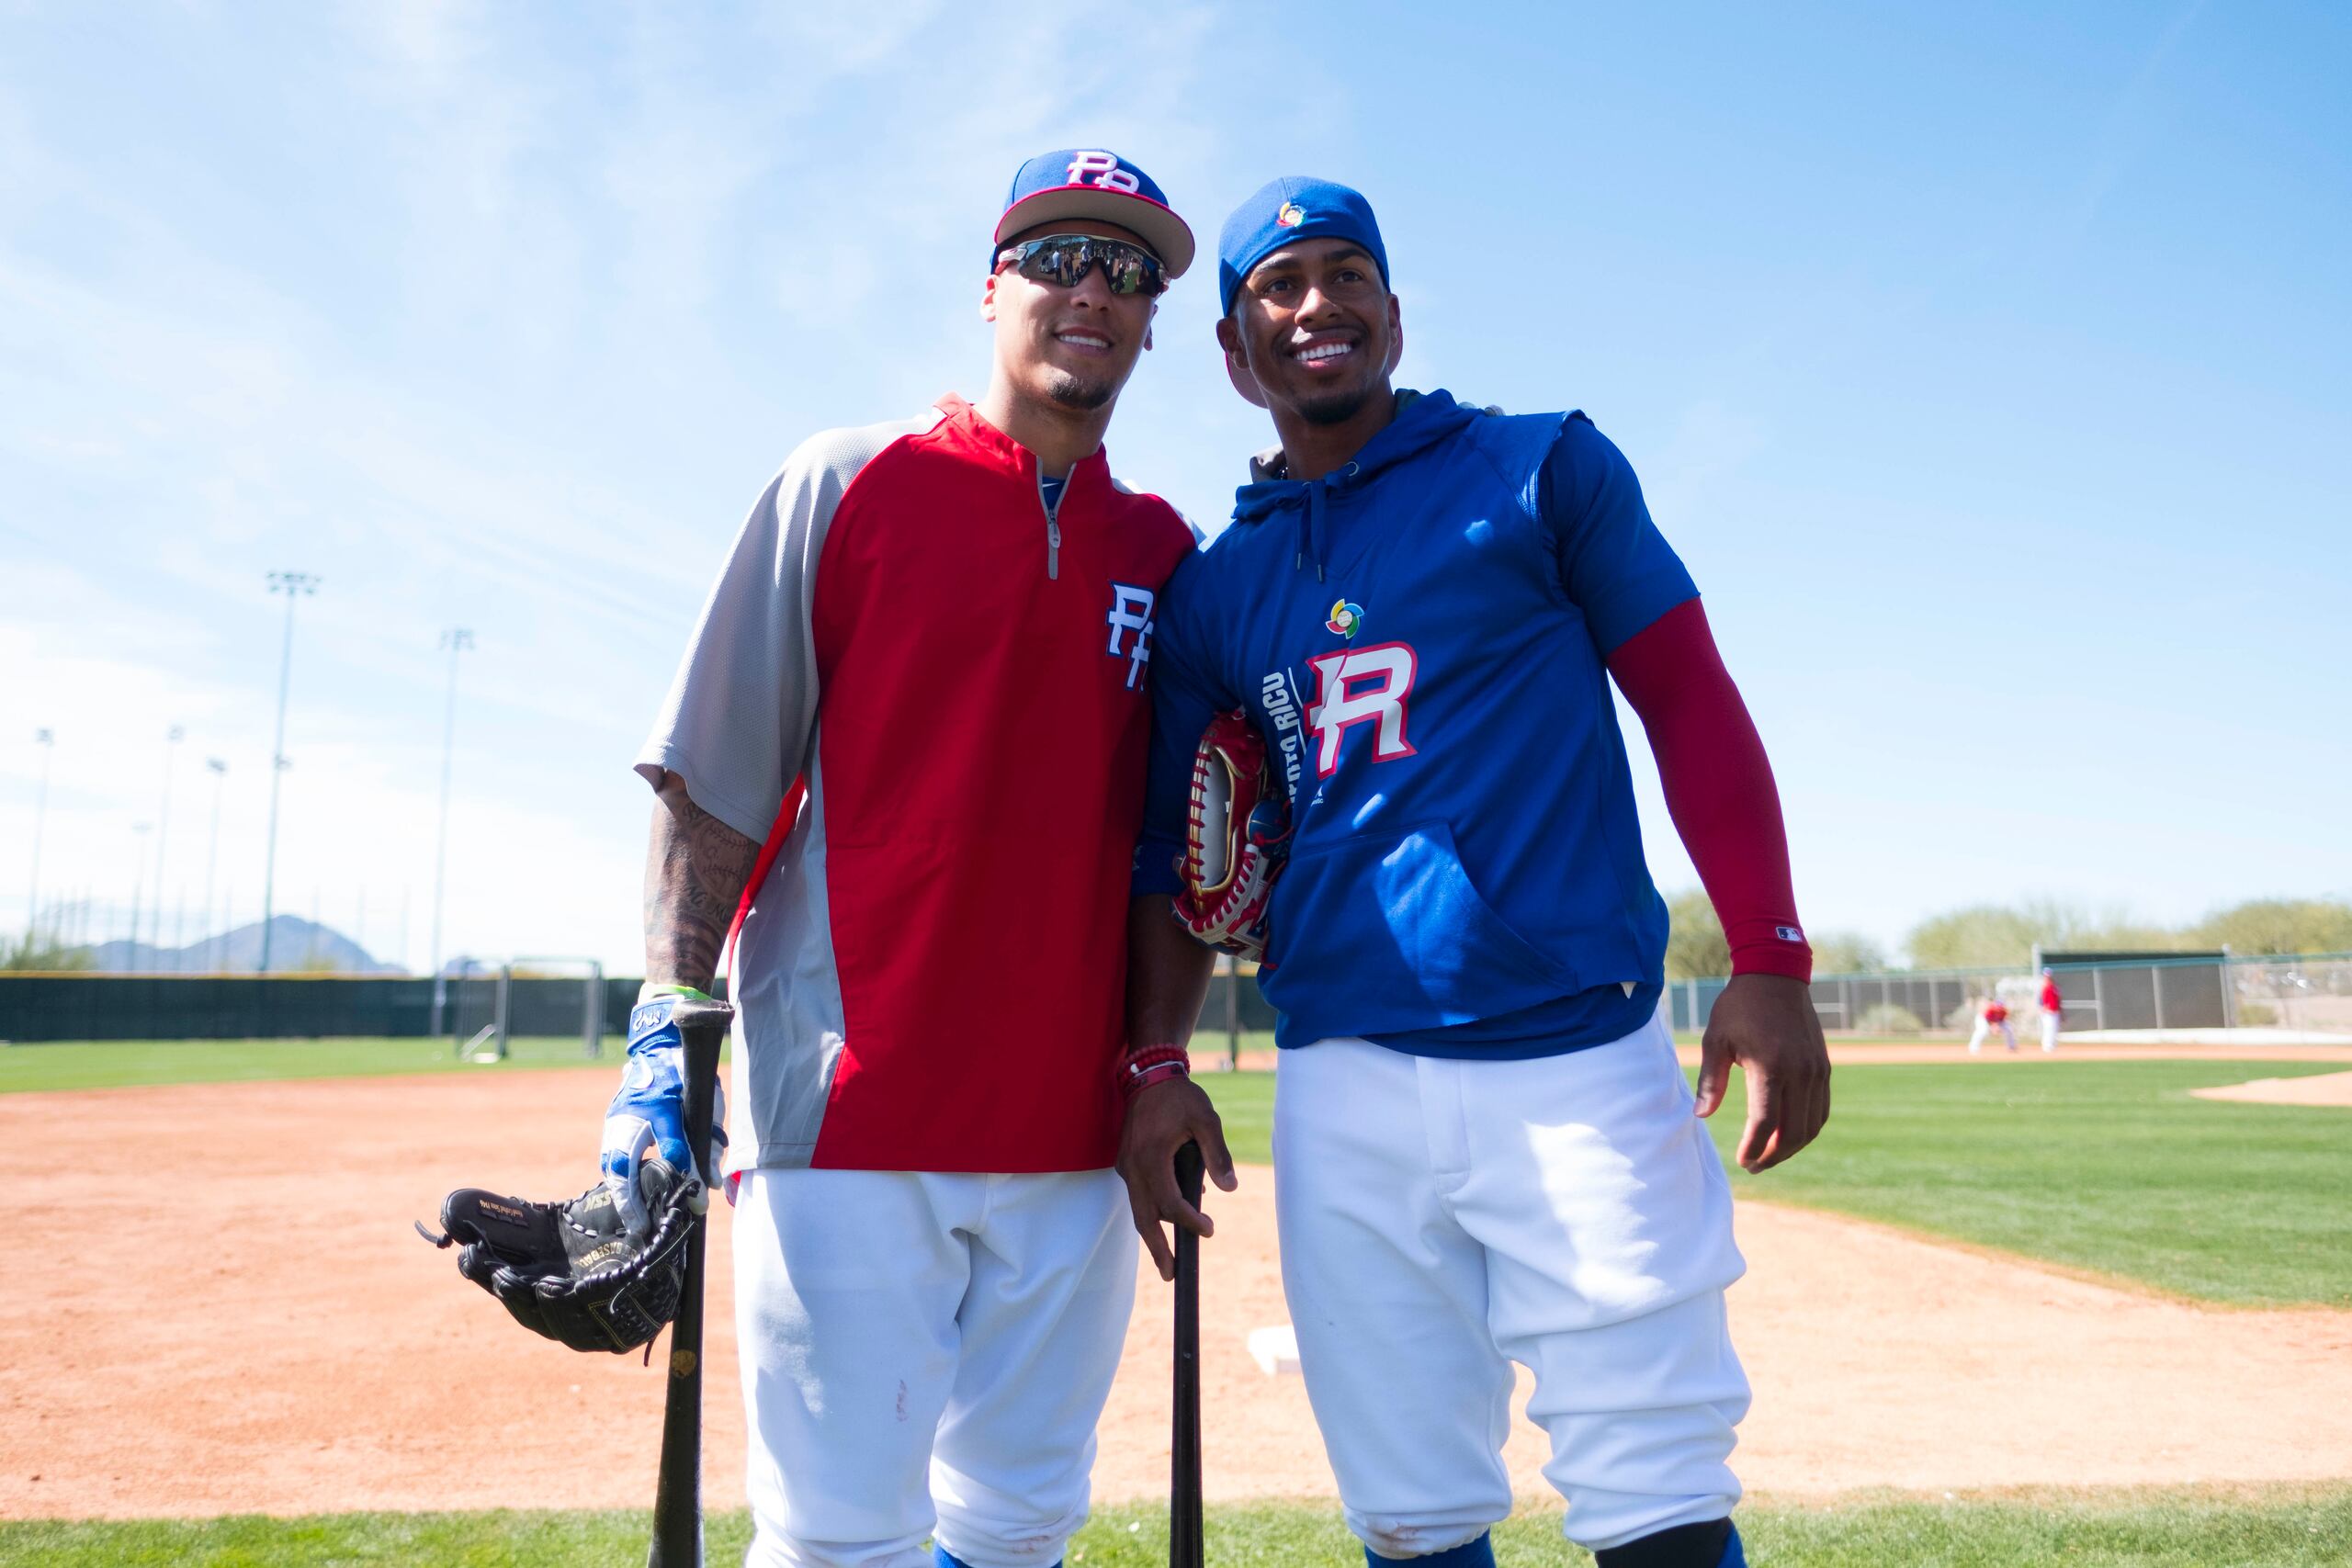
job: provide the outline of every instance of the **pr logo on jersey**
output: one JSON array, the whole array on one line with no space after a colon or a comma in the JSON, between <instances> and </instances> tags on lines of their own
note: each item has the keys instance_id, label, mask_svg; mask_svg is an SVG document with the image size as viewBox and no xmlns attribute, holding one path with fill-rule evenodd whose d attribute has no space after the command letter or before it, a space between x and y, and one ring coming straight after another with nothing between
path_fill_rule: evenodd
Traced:
<instances>
[{"instance_id":1,"label":"pr logo on jersey","mask_svg":"<svg viewBox=\"0 0 2352 1568\"><path fill-rule=\"evenodd\" d=\"M1117 156L1106 151L1088 151L1076 153L1069 167L1068 186L1090 185L1131 194L1140 194L1140 184L1137 175L1123 166Z\"/></svg>"},{"instance_id":2,"label":"pr logo on jersey","mask_svg":"<svg viewBox=\"0 0 2352 1568\"><path fill-rule=\"evenodd\" d=\"M1374 761L1384 761L1417 754L1407 738L1407 702L1417 673L1417 654L1408 644L1396 642L1340 651L1309 660L1317 677L1317 697L1307 716L1317 741L1317 768L1318 777L1328 777L1337 771L1344 735L1350 728L1367 723L1374 727Z\"/></svg>"},{"instance_id":3,"label":"pr logo on jersey","mask_svg":"<svg viewBox=\"0 0 2352 1568\"><path fill-rule=\"evenodd\" d=\"M1276 225L1283 227L1295 227L1304 222L1306 216L1302 209L1294 202L1284 201L1275 216Z\"/></svg>"},{"instance_id":4,"label":"pr logo on jersey","mask_svg":"<svg viewBox=\"0 0 2352 1568\"><path fill-rule=\"evenodd\" d=\"M1344 638L1352 639L1360 628L1364 612L1361 606L1347 601L1343 597L1335 601L1325 625L1325 629Z\"/></svg>"},{"instance_id":5,"label":"pr logo on jersey","mask_svg":"<svg viewBox=\"0 0 2352 1568\"><path fill-rule=\"evenodd\" d=\"M1112 604L1105 619L1109 629L1106 655L1127 660L1125 685L1129 691L1136 690L1145 675L1149 658L1149 641L1154 629L1153 616L1157 595L1148 589L1115 582L1112 584ZM1125 642L1128 634L1132 634L1132 644Z\"/></svg>"}]
</instances>

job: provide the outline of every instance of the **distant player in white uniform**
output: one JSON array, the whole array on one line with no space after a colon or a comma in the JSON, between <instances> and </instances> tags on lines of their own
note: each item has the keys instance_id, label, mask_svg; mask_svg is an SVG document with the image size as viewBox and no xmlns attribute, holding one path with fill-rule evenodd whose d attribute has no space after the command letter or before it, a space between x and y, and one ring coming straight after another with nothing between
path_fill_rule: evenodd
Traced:
<instances>
[{"instance_id":1,"label":"distant player in white uniform","mask_svg":"<svg viewBox=\"0 0 2352 1568\"><path fill-rule=\"evenodd\" d=\"M1978 1009L1968 1047L1969 1054L1979 1054L1994 1031L1997 1030L2005 1041L2007 1052L2015 1054L2018 1047L2007 1004L2000 999L1997 992L1988 993Z\"/></svg>"},{"instance_id":2,"label":"distant player in white uniform","mask_svg":"<svg viewBox=\"0 0 2352 1568\"><path fill-rule=\"evenodd\" d=\"M739 533L637 769L659 792L647 877L648 987L632 1017L628 1074L607 1115L602 1168L618 1200L633 1205L642 1161L685 1168L674 1010L709 988L730 924L741 920L732 975L736 1322L750 1443L747 1482L759 1568L1050 1568L1086 1516L1096 1431L1132 1313L1136 1247L1114 1157L1121 1118L1123 917L1142 800L1153 602L1195 536L1168 503L1115 483L1102 443L1119 394L1149 339L1158 294L1191 260L1193 239L1142 171L1107 151L1079 149L1033 158L1017 175L991 238L976 302L994 329L992 376L978 405L949 396L908 421L821 433L793 452ZM876 277L888 289L906 271L882 257Z\"/></svg>"},{"instance_id":3,"label":"distant player in white uniform","mask_svg":"<svg viewBox=\"0 0 2352 1568\"><path fill-rule=\"evenodd\" d=\"M1174 1049L1196 1020L1212 955L1194 935L1227 940L1234 910L1187 882L1182 925L1170 916L1198 739L1247 718L1292 813L1287 865L1272 887L1260 982L1280 1018L1273 1149L1284 1283L1307 1388L1352 1529L1373 1562L1488 1568L1489 1529L1512 1506L1502 1450L1518 1362L1531 1368L1567 1532L1609 1568L1734 1568L1742 1562L1729 1458L1749 1392L1727 1332L1723 1292L1740 1273L1726 1175L1702 1125L1740 1061L1751 1103L1740 1159L1759 1170L1801 1150L1828 1116L1828 1075L1770 767L1681 563L1653 525L1625 457L1579 413L1505 416L1389 385L1402 328L1380 231L1363 196L1327 180L1278 179L1232 215L1220 242L1227 370L1243 394L1269 408L1282 446L1256 460L1229 528L1169 581L1155 649L1153 761L1132 924L1131 1048ZM1731 942L1735 974L1709 1020L1696 1103L1657 1017L1668 919L1645 869L1612 683L1644 721L1675 821ZM1175 1188L1170 1159L1192 1137L1227 1185L1231 1167L1206 1097L1181 1077L1136 1095L1120 1154L1143 1235L1166 1271L1164 1221L1206 1231ZM1461 240L1473 287L1507 333L1513 303L1559 306L1557 267L1475 235Z\"/></svg>"}]
</instances>

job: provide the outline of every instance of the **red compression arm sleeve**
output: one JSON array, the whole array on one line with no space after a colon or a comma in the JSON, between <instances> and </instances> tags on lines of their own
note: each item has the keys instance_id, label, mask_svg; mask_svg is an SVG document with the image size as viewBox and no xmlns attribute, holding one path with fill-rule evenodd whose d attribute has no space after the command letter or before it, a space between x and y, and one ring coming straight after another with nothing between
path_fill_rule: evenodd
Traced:
<instances>
[{"instance_id":1,"label":"red compression arm sleeve","mask_svg":"<svg viewBox=\"0 0 2352 1568\"><path fill-rule=\"evenodd\" d=\"M1608 667L1644 725L1658 765L1668 809L1728 937L1735 974L1763 973L1810 980L1813 957L1796 917L1785 830L1772 773L1760 739L1720 655L1699 600L1681 603L1621 645L1608 659Z\"/></svg>"}]
</instances>

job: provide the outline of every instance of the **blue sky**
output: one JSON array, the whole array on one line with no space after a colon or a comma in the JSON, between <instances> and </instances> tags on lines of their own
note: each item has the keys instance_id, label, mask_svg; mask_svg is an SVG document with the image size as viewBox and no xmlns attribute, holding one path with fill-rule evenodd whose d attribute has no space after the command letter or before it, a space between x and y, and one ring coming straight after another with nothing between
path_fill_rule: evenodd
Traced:
<instances>
[{"instance_id":1,"label":"blue sky","mask_svg":"<svg viewBox=\"0 0 2352 1568\"><path fill-rule=\"evenodd\" d=\"M814 428L899 417L985 379L982 243L1012 166L1046 147L1104 143L1150 168L1207 243L1228 208L1274 172L1317 172L1360 185L1381 212L1408 333L1400 379L1521 410L1581 405L1629 454L1693 573L1779 769L1807 922L1894 940L1918 917L1962 902L2045 894L2168 920L2254 894L2352 895L2346 628L2352 600L2351 15L2339 6L1320 6L862 7L856 21L810 19L809 7L0 4L0 924L23 916L42 726L55 730L42 888L126 906L160 810L167 728L183 725L164 886L195 930L208 841L206 756L226 760L219 888L240 921L258 914L279 612L263 574L285 567L324 578L298 621L277 902L367 937L421 965L431 897L445 626L471 626L458 717L447 949L591 954L633 969L646 792L628 769L723 547L781 457ZM1179 285L1109 437L1117 469L1214 528L1266 424L1223 383L1206 270ZM1661 886L1691 883L1643 756L1636 762Z\"/></svg>"}]
</instances>

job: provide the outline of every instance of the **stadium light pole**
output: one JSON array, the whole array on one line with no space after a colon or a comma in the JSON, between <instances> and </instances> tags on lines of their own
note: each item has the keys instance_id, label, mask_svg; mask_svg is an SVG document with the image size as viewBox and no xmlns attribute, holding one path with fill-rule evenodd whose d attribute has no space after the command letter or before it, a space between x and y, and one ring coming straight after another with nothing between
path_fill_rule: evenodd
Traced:
<instances>
[{"instance_id":1,"label":"stadium light pole","mask_svg":"<svg viewBox=\"0 0 2352 1568\"><path fill-rule=\"evenodd\" d=\"M47 727L35 731L35 744L42 749L42 762L35 812L27 912L26 944L28 951L33 945L38 918L38 902L40 870L51 763L53 753L53 731Z\"/></svg>"},{"instance_id":2,"label":"stadium light pole","mask_svg":"<svg viewBox=\"0 0 2352 1568\"><path fill-rule=\"evenodd\" d=\"M447 847L454 742L454 721L460 654L474 648L473 634L469 628L449 628L441 635L440 648L450 655L445 710L444 752L436 841L436 867L430 946L430 973L434 981L431 1029L436 1038L442 1022L444 990L441 975Z\"/></svg>"},{"instance_id":3,"label":"stadium light pole","mask_svg":"<svg viewBox=\"0 0 2352 1568\"><path fill-rule=\"evenodd\" d=\"M271 926L274 911L275 857L282 774L289 764L284 753L285 725L290 674L290 658L296 599L316 592L321 579L302 572L274 571L267 573L270 593L283 592L287 598L287 612L281 656L281 670L272 761L272 782L266 856L265 894L259 972L266 976L271 968Z\"/></svg>"},{"instance_id":4,"label":"stadium light pole","mask_svg":"<svg viewBox=\"0 0 2352 1568\"><path fill-rule=\"evenodd\" d=\"M137 952L144 890L144 837L152 829L152 824L141 821L132 824L135 854L134 868L134 889L130 919L130 935L125 955L126 973L138 973L139 969Z\"/></svg>"},{"instance_id":5,"label":"stadium light pole","mask_svg":"<svg viewBox=\"0 0 2352 1568\"><path fill-rule=\"evenodd\" d=\"M216 906L214 901L222 792L228 763L222 759L208 757L205 766L214 778L203 910L203 920L207 934L207 971L217 973L220 968L220 939L222 933L214 924Z\"/></svg>"},{"instance_id":6,"label":"stadium light pole","mask_svg":"<svg viewBox=\"0 0 2352 1568\"><path fill-rule=\"evenodd\" d=\"M161 919L165 874L169 818L174 766L177 745L185 739L185 728L175 723L166 729L166 755L157 830L158 850L156 892L153 916L151 923L153 939L151 945L161 953Z\"/></svg>"}]
</instances>

